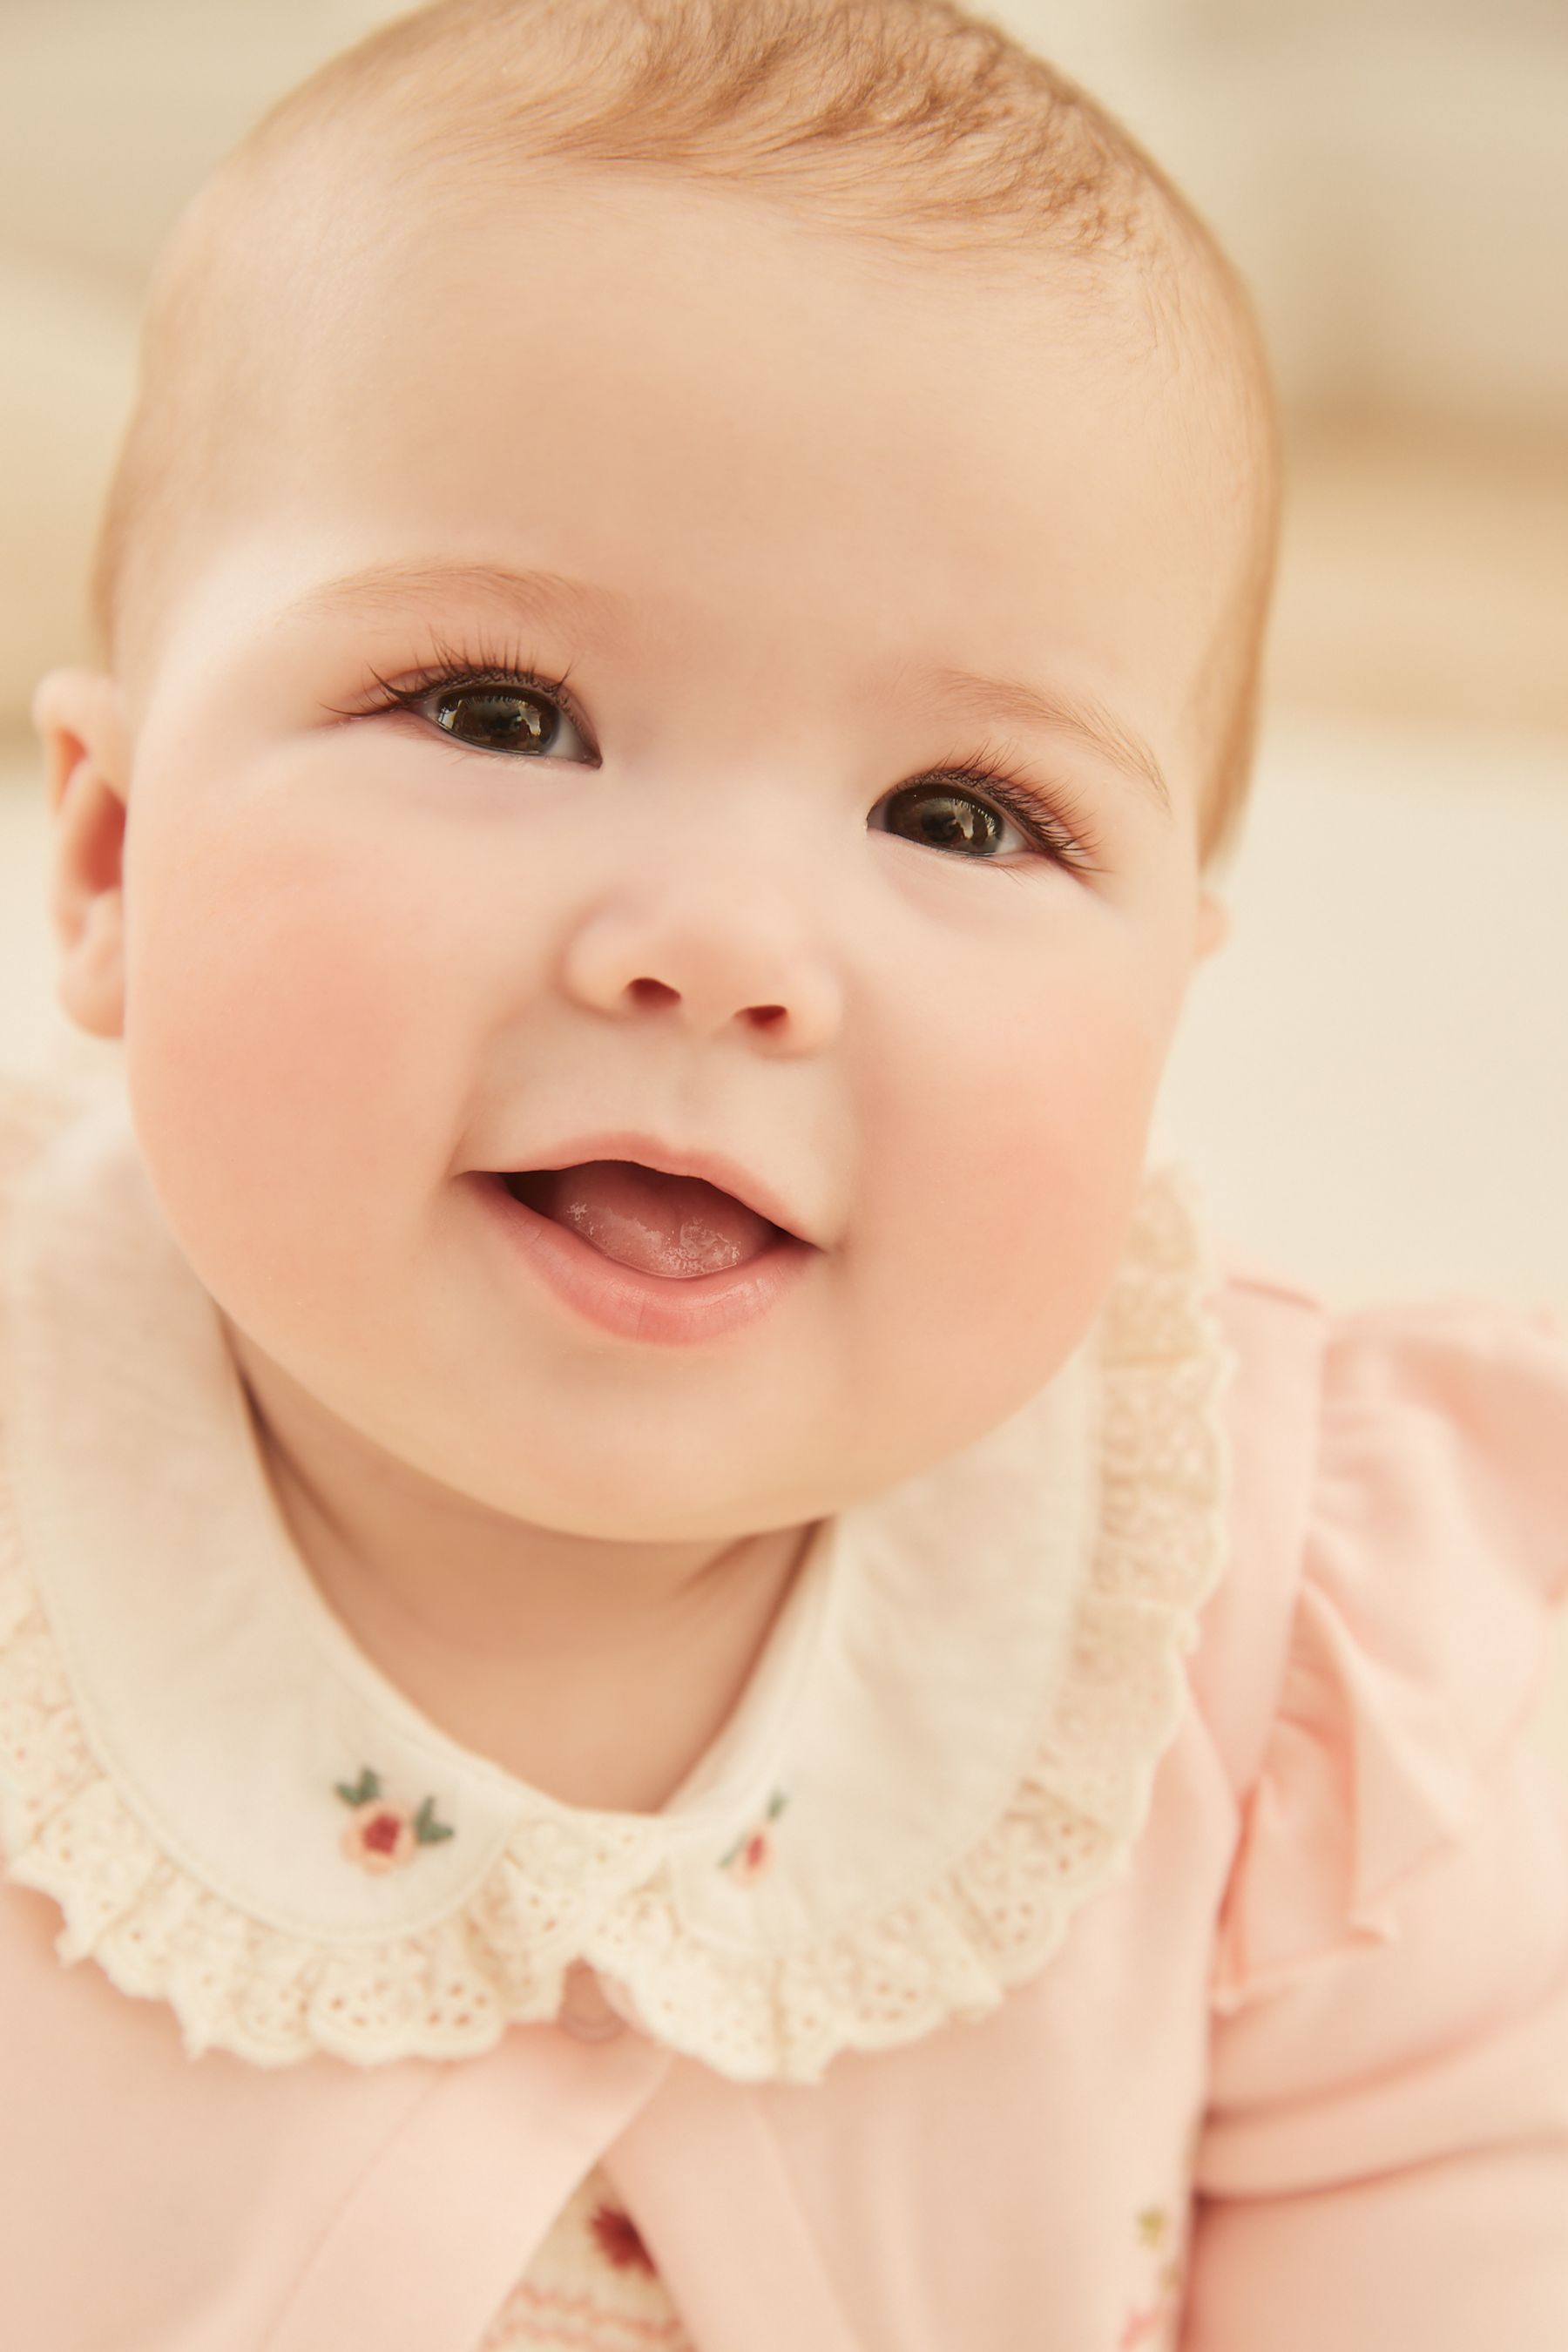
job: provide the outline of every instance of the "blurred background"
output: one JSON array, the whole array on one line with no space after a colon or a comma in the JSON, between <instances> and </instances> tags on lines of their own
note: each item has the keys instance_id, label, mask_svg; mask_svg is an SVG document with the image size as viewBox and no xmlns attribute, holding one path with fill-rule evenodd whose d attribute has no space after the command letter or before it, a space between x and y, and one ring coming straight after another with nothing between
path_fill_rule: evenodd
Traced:
<instances>
[{"instance_id":1,"label":"blurred background","mask_svg":"<svg viewBox=\"0 0 1568 2352\"><path fill-rule=\"evenodd\" d=\"M1233 1257L1315 1287L1335 1307L1432 1293L1475 1293L1568 1316L1568 12L1555 0L1017 0L989 12L1089 86L1185 187L1253 288L1287 404L1289 488L1263 738L1250 816L1222 884L1234 936L1197 978L1160 1105L1163 1132L1194 1169ZM279 91L393 9L364 0L3 0L0 45L0 1062L110 1067L119 1048L79 1036L54 1004L46 816L27 702L45 668L88 656L83 596L93 522L129 402L140 291L163 231L207 169ZM1568 1641L1539 1733L1568 1769Z\"/></svg>"}]
</instances>

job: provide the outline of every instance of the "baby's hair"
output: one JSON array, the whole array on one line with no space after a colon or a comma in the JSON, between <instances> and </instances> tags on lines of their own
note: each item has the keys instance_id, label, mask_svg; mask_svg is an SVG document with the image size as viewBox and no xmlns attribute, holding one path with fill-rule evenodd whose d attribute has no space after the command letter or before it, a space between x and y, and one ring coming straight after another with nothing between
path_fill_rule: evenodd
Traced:
<instances>
[{"instance_id":1,"label":"baby's hair","mask_svg":"<svg viewBox=\"0 0 1568 2352\"><path fill-rule=\"evenodd\" d=\"M1194 688L1191 714L1206 751L1199 842L1205 867L1230 848L1252 776L1266 630L1278 556L1283 446L1272 371L1245 281L1199 215L1127 131L1067 76L996 26L946 0L432 0L341 51L275 104L224 160L182 215L153 275L144 313L138 391L100 520L89 588L98 656L136 689L179 548L208 524L248 437L284 467L291 393L277 362L279 345L329 334L353 294L341 266L355 243L471 215L474 204L578 173L650 173L741 193L876 255L1014 284L1035 265L1098 320L1132 331L1157 361L1184 341L1210 366L1205 427L1189 445L1209 496L1238 519L1237 574Z\"/></svg>"}]
</instances>

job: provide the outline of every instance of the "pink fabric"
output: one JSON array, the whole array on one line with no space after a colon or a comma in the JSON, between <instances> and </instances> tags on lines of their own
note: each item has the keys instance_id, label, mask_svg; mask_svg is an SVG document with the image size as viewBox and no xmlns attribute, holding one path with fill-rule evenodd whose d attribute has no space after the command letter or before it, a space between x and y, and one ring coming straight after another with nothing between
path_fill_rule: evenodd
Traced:
<instances>
[{"instance_id":1,"label":"pink fabric","mask_svg":"<svg viewBox=\"0 0 1568 2352\"><path fill-rule=\"evenodd\" d=\"M1335 1321L1324 1353L1320 1445L1288 1671L1226 1900L1216 1955L1215 2036L1182 2352L1362 2352L1394 2345L1460 2352L1493 2342L1517 2352L1568 2345L1568 1796L1521 1738L1551 1664L1548 1614L1568 1594L1568 1355L1556 1323L1462 1298L1364 1311Z\"/></svg>"},{"instance_id":2,"label":"pink fabric","mask_svg":"<svg viewBox=\"0 0 1568 2352\"><path fill-rule=\"evenodd\" d=\"M1462 1300L1335 1317L1291 1286L1233 1270L1215 1303L1239 1361L1228 1396L1236 1552L1187 1661L1194 1704L1155 1775L1148 1820L1121 1876L1079 1911L1056 1958L988 2017L889 2052L840 2056L819 2086L738 2084L640 2041L574 2045L554 2028L518 2028L479 2059L358 2069L330 2059L268 2072L216 2052L187 2061L166 2009L121 1996L91 1963L62 1969L47 1898L0 1884L0 2341L70 2352L468 2352L586 2164L601 2156L703 2352L1562 2352L1568 2344L1568 1798L1521 1738L1549 1661L1552 1612L1568 1592L1568 1347L1546 1320Z\"/></svg>"}]
</instances>

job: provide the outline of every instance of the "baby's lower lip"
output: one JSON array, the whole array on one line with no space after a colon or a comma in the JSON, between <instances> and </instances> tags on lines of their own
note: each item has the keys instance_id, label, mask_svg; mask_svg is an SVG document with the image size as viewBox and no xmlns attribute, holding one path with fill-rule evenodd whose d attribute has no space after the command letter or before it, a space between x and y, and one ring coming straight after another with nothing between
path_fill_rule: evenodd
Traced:
<instances>
[{"instance_id":1,"label":"baby's lower lip","mask_svg":"<svg viewBox=\"0 0 1568 2352\"><path fill-rule=\"evenodd\" d=\"M819 1254L811 1244L782 1232L760 1255L723 1272L689 1278L660 1276L618 1264L602 1255L570 1228L544 1216L514 1196L502 1171L474 1171L471 1180L489 1219L516 1265L587 1321L617 1336L656 1344L691 1344L721 1337L757 1321L793 1289Z\"/></svg>"}]
</instances>

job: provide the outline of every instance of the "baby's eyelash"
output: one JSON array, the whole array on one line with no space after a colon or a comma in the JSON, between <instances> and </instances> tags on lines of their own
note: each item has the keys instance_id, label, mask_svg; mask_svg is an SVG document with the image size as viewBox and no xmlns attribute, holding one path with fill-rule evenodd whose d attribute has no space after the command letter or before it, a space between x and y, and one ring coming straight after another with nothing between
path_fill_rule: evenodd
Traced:
<instances>
[{"instance_id":1,"label":"baby's eyelash","mask_svg":"<svg viewBox=\"0 0 1568 2352\"><path fill-rule=\"evenodd\" d=\"M477 643L471 646L452 645L432 631L436 660L411 677L396 683L385 679L372 667L368 674L386 699L366 703L363 698L370 688L362 689L362 700L346 708L325 706L333 715L344 718L367 717L392 707L415 708L440 685L518 685L557 703L588 740L592 733L565 684L572 665L557 679L546 678L516 647Z\"/></svg>"},{"instance_id":2,"label":"baby's eyelash","mask_svg":"<svg viewBox=\"0 0 1568 2352\"><path fill-rule=\"evenodd\" d=\"M987 744L973 755L948 757L909 782L971 786L1003 811L1048 859L1085 876L1101 871L1095 837L1085 815L1062 787L1048 794L1016 772L1011 749ZM392 708L416 709L438 687L514 685L558 705L590 744L592 734L565 683L570 668L558 678L547 678L515 647L480 643L468 646L447 644L437 634L432 638L437 658L410 678L392 683L373 667L368 674L385 699L342 708L325 706L335 717L366 717Z\"/></svg>"},{"instance_id":3,"label":"baby's eyelash","mask_svg":"<svg viewBox=\"0 0 1568 2352\"><path fill-rule=\"evenodd\" d=\"M1097 843L1085 815L1064 788L1054 787L1049 794L1019 773L1013 763L1016 756L1010 748L988 744L971 757L942 761L910 782L969 783L1005 811L1052 859L1083 875L1100 872Z\"/></svg>"}]
</instances>

